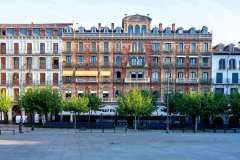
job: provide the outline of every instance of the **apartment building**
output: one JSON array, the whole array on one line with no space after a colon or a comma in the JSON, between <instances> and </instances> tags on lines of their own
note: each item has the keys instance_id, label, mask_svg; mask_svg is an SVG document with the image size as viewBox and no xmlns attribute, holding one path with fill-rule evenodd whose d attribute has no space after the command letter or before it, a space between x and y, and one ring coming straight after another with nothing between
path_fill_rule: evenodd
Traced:
<instances>
[{"instance_id":1,"label":"apartment building","mask_svg":"<svg viewBox=\"0 0 240 160\"><path fill-rule=\"evenodd\" d=\"M240 78L239 79L240 73L240 49L239 47L235 47L234 44L225 45L223 44L219 44L213 47L212 64L212 72L213 86L212 88L214 92L219 93L230 94L234 92L235 91L239 90Z\"/></svg>"},{"instance_id":2,"label":"apartment building","mask_svg":"<svg viewBox=\"0 0 240 160\"><path fill-rule=\"evenodd\" d=\"M177 91L181 92L196 91L211 91L211 55L212 35L204 25L200 30L193 27L189 29L184 29L173 24L164 28L162 22L157 27L151 24L152 19L148 16L140 15L135 15L125 16L122 20L122 26L115 27L113 23L109 26L104 26L100 23L96 26L87 29L76 24L70 25L65 28L62 36L63 54L63 96L70 97L74 95L79 96L84 93L88 92L99 96L107 103L115 103L117 97L125 92L134 88L152 90L155 96L159 98L159 101L163 102L164 96L168 91Z\"/></svg>"},{"instance_id":3,"label":"apartment building","mask_svg":"<svg viewBox=\"0 0 240 160\"><path fill-rule=\"evenodd\" d=\"M0 24L0 90L13 98L13 106L7 116L9 121L14 119L15 115L20 113L19 107L16 104L16 99L22 91L29 87L36 86L43 86L50 85L56 87L61 87L62 83L62 50L61 48L62 44L61 35L62 37L63 28L71 24Z\"/></svg>"}]
</instances>

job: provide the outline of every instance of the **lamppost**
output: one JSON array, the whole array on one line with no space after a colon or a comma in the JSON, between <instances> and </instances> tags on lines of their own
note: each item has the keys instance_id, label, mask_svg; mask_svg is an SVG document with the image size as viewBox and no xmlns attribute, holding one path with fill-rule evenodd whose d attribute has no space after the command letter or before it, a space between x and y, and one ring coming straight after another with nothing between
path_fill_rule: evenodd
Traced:
<instances>
[{"instance_id":1,"label":"lamppost","mask_svg":"<svg viewBox=\"0 0 240 160\"><path fill-rule=\"evenodd\" d=\"M23 133L23 116L22 115L23 109L21 107L21 113L19 127L19 133Z\"/></svg>"},{"instance_id":2,"label":"lamppost","mask_svg":"<svg viewBox=\"0 0 240 160\"><path fill-rule=\"evenodd\" d=\"M169 133L169 85L170 75L168 75L167 80L167 95L166 99L167 111L167 121L166 124L167 122L166 127L166 133Z\"/></svg>"}]
</instances>

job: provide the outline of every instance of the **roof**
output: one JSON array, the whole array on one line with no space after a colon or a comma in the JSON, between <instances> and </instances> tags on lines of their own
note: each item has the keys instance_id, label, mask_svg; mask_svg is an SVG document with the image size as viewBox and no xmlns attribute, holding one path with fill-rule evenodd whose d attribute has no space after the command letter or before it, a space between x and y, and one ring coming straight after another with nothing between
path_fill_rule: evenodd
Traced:
<instances>
[{"instance_id":1,"label":"roof","mask_svg":"<svg viewBox=\"0 0 240 160\"><path fill-rule=\"evenodd\" d=\"M149 21L153 20L149 17L144 15L134 14L136 15L130 15L123 18L124 22L125 20L128 21L145 21L145 20Z\"/></svg>"},{"instance_id":2,"label":"roof","mask_svg":"<svg viewBox=\"0 0 240 160\"><path fill-rule=\"evenodd\" d=\"M32 23L30 24L0 24L0 28L63 28L67 26L73 24L71 23L48 23L36 24Z\"/></svg>"}]
</instances>

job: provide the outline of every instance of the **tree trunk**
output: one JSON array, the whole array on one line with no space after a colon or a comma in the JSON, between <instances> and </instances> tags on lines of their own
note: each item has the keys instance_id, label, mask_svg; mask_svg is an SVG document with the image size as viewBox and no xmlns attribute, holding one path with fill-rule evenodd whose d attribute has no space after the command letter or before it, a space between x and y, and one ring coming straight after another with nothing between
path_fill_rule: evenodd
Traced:
<instances>
[{"instance_id":1,"label":"tree trunk","mask_svg":"<svg viewBox=\"0 0 240 160\"><path fill-rule=\"evenodd\" d=\"M76 112L74 112L74 127L76 130Z\"/></svg>"},{"instance_id":2,"label":"tree trunk","mask_svg":"<svg viewBox=\"0 0 240 160\"><path fill-rule=\"evenodd\" d=\"M137 131L137 116L135 114L134 119L135 119L134 126L134 130Z\"/></svg>"},{"instance_id":3,"label":"tree trunk","mask_svg":"<svg viewBox=\"0 0 240 160\"><path fill-rule=\"evenodd\" d=\"M197 133L198 127L198 116L195 116L195 128L194 132Z\"/></svg>"},{"instance_id":4,"label":"tree trunk","mask_svg":"<svg viewBox=\"0 0 240 160\"><path fill-rule=\"evenodd\" d=\"M34 113L32 113L31 116L31 124L32 122L31 130L34 131L35 127L35 120Z\"/></svg>"}]
</instances>

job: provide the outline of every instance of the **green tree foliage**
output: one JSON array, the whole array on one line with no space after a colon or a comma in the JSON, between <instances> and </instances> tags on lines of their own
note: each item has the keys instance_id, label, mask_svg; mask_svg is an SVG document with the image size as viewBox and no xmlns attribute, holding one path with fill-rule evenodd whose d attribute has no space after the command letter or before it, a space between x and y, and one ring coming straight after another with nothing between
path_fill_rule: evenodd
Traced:
<instances>
[{"instance_id":1,"label":"green tree foliage","mask_svg":"<svg viewBox=\"0 0 240 160\"><path fill-rule=\"evenodd\" d=\"M240 94L239 92L235 92L231 94L230 97L230 101L229 99L230 104L229 108L230 114L235 115L233 116L238 116L239 118L240 114Z\"/></svg>"},{"instance_id":2,"label":"green tree foliage","mask_svg":"<svg viewBox=\"0 0 240 160\"><path fill-rule=\"evenodd\" d=\"M11 106L11 98L4 93L0 93L0 112L4 112L4 113L8 112Z\"/></svg>"},{"instance_id":3,"label":"green tree foliage","mask_svg":"<svg viewBox=\"0 0 240 160\"><path fill-rule=\"evenodd\" d=\"M138 90L132 90L122 95L118 100L118 106L117 111L119 115L124 116L134 116L135 118L135 124L134 126L136 131L137 127L137 120L139 116L150 116L154 110L155 108L153 105L153 101L151 96L149 94L145 94L145 93Z\"/></svg>"}]
</instances>

